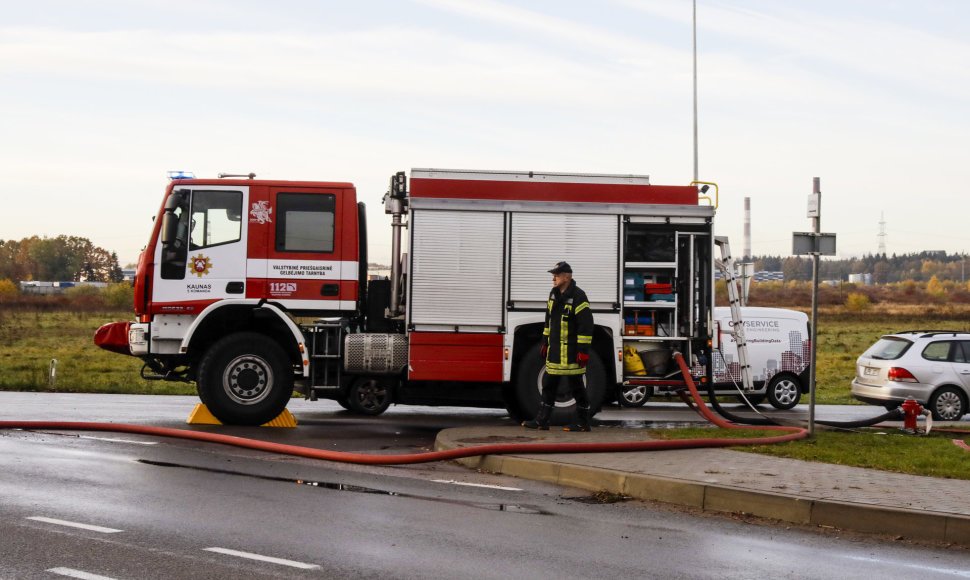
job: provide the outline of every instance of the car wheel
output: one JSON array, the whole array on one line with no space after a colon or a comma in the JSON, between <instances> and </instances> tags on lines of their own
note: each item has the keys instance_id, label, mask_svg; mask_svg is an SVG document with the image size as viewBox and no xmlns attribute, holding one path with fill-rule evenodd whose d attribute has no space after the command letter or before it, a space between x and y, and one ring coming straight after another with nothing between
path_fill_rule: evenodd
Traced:
<instances>
[{"instance_id":1,"label":"car wheel","mask_svg":"<svg viewBox=\"0 0 970 580\"><path fill-rule=\"evenodd\" d=\"M263 335L250 332L240 332L221 339L212 346L203 358L199 366L197 388L203 401L215 417L225 424L248 425L260 425L273 420L282 413L293 393L294 373L285 353L280 346Z\"/></svg>"},{"instance_id":2,"label":"car wheel","mask_svg":"<svg viewBox=\"0 0 970 580\"><path fill-rule=\"evenodd\" d=\"M392 397L392 388L380 380L369 377L358 377L351 385L348 391L346 399L349 410L365 415L376 416L387 410L391 403Z\"/></svg>"},{"instance_id":3,"label":"car wheel","mask_svg":"<svg viewBox=\"0 0 970 580\"><path fill-rule=\"evenodd\" d=\"M517 399L514 404L506 405L520 411L523 418L530 419L536 416L541 399L542 379L545 374L545 363L540 352L540 345L536 344L528 351L520 362L516 375L515 389L512 395ZM601 408L605 390L605 368L599 356L591 351L590 358L584 378L592 415L597 413ZM550 423L554 425L564 425L575 421L575 399L566 390L564 386L560 386Z\"/></svg>"},{"instance_id":4,"label":"car wheel","mask_svg":"<svg viewBox=\"0 0 970 580\"><path fill-rule=\"evenodd\" d=\"M944 387L935 392L929 400L929 406L934 420L954 421L960 419L967 411L967 404L961 392L956 387Z\"/></svg>"},{"instance_id":5,"label":"car wheel","mask_svg":"<svg viewBox=\"0 0 970 580\"><path fill-rule=\"evenodd\" d=\"M767 396L771 405L781 410L788 410L793 408L798 404L801 394L801 389L798 381L787 375L776 375L769 383L767 389Z\"/></svg>"},{"instance_id":6,"label":"car wheel","mask_svg":"<svg viewBox=\"0 0 970 580\"><path fill-rule=\"evenodd\" d=\"M617 401L620 406L630 408L643 406L653 395L653 387L645 385L631 385L624 388L621 387L618 391Z\"/></svg>"}]
</instances>

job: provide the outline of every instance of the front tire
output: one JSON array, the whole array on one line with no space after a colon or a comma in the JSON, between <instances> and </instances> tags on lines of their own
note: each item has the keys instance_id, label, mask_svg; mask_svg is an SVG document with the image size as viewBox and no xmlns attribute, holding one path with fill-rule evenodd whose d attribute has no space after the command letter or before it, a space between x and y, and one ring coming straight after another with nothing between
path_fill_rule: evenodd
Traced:
<instances>
[{"instance_id":1,"label":"front tire","mask_svg":"<svg viewBox=\"0 0 970 580\"><path fill-rule=\"evenodd\" d=\"M261 425L273 420L283 412L293 393L294 376L291 364L282 348L263 335L251 332L240 332L226 337L216 342L203 357L199 367L197 386L201 398L212 414L224 424L245 425Z\"/></svg>"},{"instance_id":2,"label":"front tire","mask_svg":"<svg viewBox=\"0 0 970 580\"><path fill-rule=\"evenodd\" d=\"M967 403L965 398L961 392L954 387L943 387L934 393L930 399L928 405L931 411L934 420L950 421L954 421L958 420L967 413Z\"/></svg>"},{"instance_id":3,"label":"front tire","mask_svg":"<svg viewBox=\"0 0 970 580\"><path fill-rule=\"evenodd\" d=\"M525 355L519 363L513 394L516 399L514 407L520 410L525 419L536 417L541 399L542 380L545 373L545 363L540 351L540 344L535 344ZM601 359L595 352L591 352L584 378L592 416L601 409L605 391L605 370ZM576 415L576 403L570 392L566 392L565 386L560 386L550 421L551 425L564 425L574 422Z\"/></svg>"},{"instance_id":4,"label":"front tire","mask_svg":"<svg viewBox=\"0 0 970 580\"><path fill-rule=\"evenodd\" d=\"M788 375L775 375L768 384L766 394L771 405L780 410L789 410L795 407L799 402L801 395L801 389L798 381Z\"/></svg>"}]
</instances>

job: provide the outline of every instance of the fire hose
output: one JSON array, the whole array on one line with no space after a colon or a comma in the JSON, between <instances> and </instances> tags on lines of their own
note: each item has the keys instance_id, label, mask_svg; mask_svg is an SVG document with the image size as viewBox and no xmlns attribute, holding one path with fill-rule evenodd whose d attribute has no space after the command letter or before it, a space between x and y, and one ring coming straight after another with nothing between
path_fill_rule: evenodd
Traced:
<instances>
[{"instance_id":1,"label":"fire hose","mask_svg":"<svg viewBox=\"0 0 970 580\"><path fill-rule=\"evenodd\" d=\"M491 444L412 454L392 455L363 454L332 451L293 445L274 443L228 435L171 428L125 424L90 422L17 421L0 421L0 429L103 431L178 438L229 445L237 447L336 462L375 465L398 465L422 463L493 454L526 454L626 452L774 444L808 437L808 431L800 427L776 426L743 426L727 422L710 411L704 403L690 375L689 370L681 354L677 352L674 357L682 371L694 402L702 415L716 426L728 429L783 431L788 433L766 437L720 439L716 438L702 438L675 440L583 443L539 443Z\"/></svg>"}]
</instances>

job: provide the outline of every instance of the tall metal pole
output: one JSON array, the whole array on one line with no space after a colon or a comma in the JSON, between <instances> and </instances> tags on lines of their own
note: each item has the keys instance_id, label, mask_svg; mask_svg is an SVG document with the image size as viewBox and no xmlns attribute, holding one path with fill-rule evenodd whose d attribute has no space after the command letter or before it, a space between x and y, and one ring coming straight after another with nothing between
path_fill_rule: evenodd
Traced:
<instances>
[{"instance_id":1,"label":"tall metal pole","mask_svg":"<svg viewBox=\"0 0 970 580\"><path fill-rule=\"evenodd\" d=\"M815 414L816 374L817 337L818 317L818 293L819 259L818 235L820 231L820 215L821 211L820 192L820 177L813 177L813 194L817 201L817 210L815 215L812 219L815 233L815 250L813 254L813 281L812 308L810 370L809 385L810 390L809 405L809 437L814 436Z\"/></svg>"},{"instance_id":2,"label":"tall metal pole","mask_svg":"<svg viewBox=\"0 0 970 580\"><path fill-rule=\"evenodd\" d=\"M692 30L693 52L693 181L699 181L698 162L698 139L697 106L697 52L696 29L696 0L692 1Z\"/></svg>"}]
</instances>

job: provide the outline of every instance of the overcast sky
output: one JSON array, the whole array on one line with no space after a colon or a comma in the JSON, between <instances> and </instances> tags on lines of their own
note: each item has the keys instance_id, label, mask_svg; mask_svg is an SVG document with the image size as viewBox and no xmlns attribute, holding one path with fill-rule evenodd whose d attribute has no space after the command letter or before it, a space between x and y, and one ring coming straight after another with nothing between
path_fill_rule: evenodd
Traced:
<instances>
[{"instance_id":1,"label":"overcast sky","mask_svg":"<svg viewBox=\"0 0 970 580\"><path fill-rule=\"evenodd\" d=\"M496 0L30 0L0 0L0 73L2 200L0 239L78 234L132 262L147 240L170 170L191 170L198 176L254 172L261 178L352 181L368 206L372 260L387 261L390 224L380 202L391 173L421 167L648 174L654 184L688 184L693 178L690 0L510 1ZM970 251L969 201L962 189L970 155L970 2L963 0L729 0L697 0L700 179L720 184L716 232L730 237L737 256L743 245L743 198L751 197L753 254L789 255L792 231L810 231L806 207L814 176L822 179L822 231L836 233L840 256L876 253L882 215L889 254L929 250Z\"/></svg>"}]
</instances>

